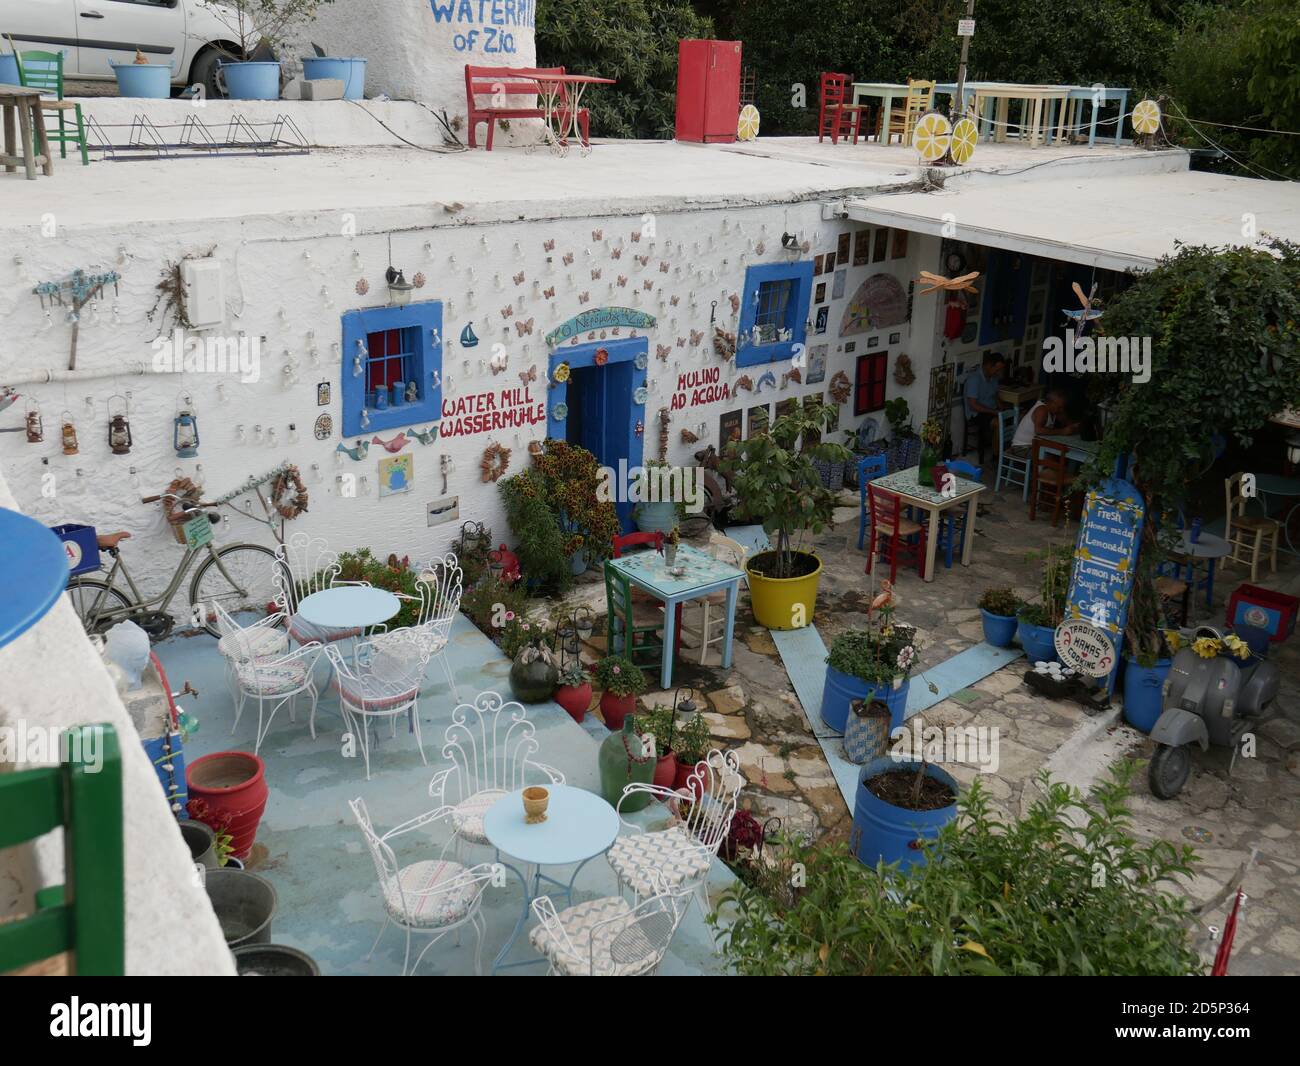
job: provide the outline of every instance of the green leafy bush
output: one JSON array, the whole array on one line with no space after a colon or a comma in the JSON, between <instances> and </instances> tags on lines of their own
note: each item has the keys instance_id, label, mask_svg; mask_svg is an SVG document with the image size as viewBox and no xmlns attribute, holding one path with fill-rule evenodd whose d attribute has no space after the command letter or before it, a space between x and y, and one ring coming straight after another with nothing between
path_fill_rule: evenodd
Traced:
<instances>
[{"instance_id":1,"label":"green leafy bush","mask_svg":"<svg viewBox=\"0 0 1300 1066\"><path fill-rule=\"evenodd\" d=\"M594 679L601 689L619 697L639 694L645 690L647 682L643 671L628 658L621 656L607 656L598 663L593 673Z\"/></svg>"},{"instance_id":2,"label":"green leafy bush","mask_svg":"<svg viewBox=\"0 0 1300 1066\"><path fill-rule=\"evenodd\" d=\"M565 590L572 582L565 537L546 499L546 487L541 477L530 469L500 481L500 486L509 526L517 541L515 549L524 577L536 582L544 589Z\"/></svg>"},{"instance_id":3,"label":"green leafy bush","mask_svg":"<svg viewBox=\"0 0 1300 1066\"><path fill-rule=\"evenodd\" d=\"M526 593L520 583L509 584L489 574L462 595L461 610L475 625L482 632L493 640L499 639L503 633L505 625L511 618L524 615L527 604Z\"/></svg>"},{"instance_id":4,"label":"green leafy bush","mask_svg":"<svg viewBox=\"0 0 1300 1066\"><path fill-rule=\"evenodd\" d=\"M1015 616L1021 605L1021 601L1010 588L989 588L982 594L977 606L995 615L1006 616Z\"/></svg>"},{"instance_id":5,"label":"green leafy bush","mask_svg":"<svg viewBox=\"0 0 1300 1066\"><path fill-rule=\"evenodd\" d=\"M1086 797L1041 775L1044 793L1021 819L1005 823L996 816L979 779L958 800L960 816L924 845L928 861L904 873L897 865L868 868L859 863L843 844L816 848L790 842L782 867L794 875L766 891L737 882L712 920L719 947L730 965L743 975L1195 975L1205 970L1193 947L1188 900L1174 889L1174 878L1191 876L1196 856L1190 847L1160 840L1140 845L1133 835L1126 800L1135 763L1125 761Z\"/></svg>"},{"instance_id":6,"label":"green leafy bush","mask_svg":"<svg viewBox=\"0 0 1300 1066\"><path fill-rule=\"evenodd\" d=\"M339 553L338 560L340 568L337 580L353 582L364 581L375 587L410 597L401 601L401 607L397 615L387 623L389 630L418 624L420 607L415 572L403 564L395 568L374 557L369 549L363 548L355 551Z\"/></svg>"},{"instance_id":7,"label":"green leafy bush","mask_svg":"<svg viewBox=\"0 0 1300 1066\"><path fill-rule=\"evenodd\" d=\"M914 628L904 624L883 626L874 624L867 627L847 631L835 637L826 661L830 667L840 672L874 684L890 683L897 678L907 678L916 660L915 635Z\"/></svg>"}]
</instances>

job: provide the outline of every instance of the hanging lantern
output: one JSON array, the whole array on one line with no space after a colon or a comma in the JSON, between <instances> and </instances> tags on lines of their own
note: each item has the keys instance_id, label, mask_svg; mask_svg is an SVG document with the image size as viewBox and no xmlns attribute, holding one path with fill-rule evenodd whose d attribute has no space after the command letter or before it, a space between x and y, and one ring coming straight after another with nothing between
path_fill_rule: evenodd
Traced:
<instances>
[{"instance_id":1,"label":"hanging lantern","mask_svg":"<svg viewBox=\"0 0 1300 1066\"><path fill-rule=\"evenodd\" d=\"M178 458L192 458L197 456L197 452L200 441L196 415L187 406L183 406L174 419L174 447Z\"/></svg>"},{"instance_id":2,"label":"hanging lantern","mask_svg":"<svg viewBox=\"0 0 1300 1066\"><path fill-rule=\"evenodd\" d=\"M43 424L38 405L28 407L25 413L26 433L26 439L28 443L39 443L43 441Z\"/></svg>"},{"instance_id":3,"label":"hanging lantern","mask_svg":"<svg viewBox=\"0 0 1300 1066\"><path fill-rule=\"evenodd\" d=\"M77 433L70 414L65 411L61 428L62 451L64 455L75 455L79 452Z\"/></svg>"},{"instance_id":4,"label":"hanging lantern","mask_svg":"<svg viewBox=\"0 0 1300 1066\"><path fill-rule=\"evenodd\" d=\"M406 280L401 270L396 269L390 266L386 273L391 306L400 306L409 304L414 286Z\"/></svg>"},{"instance_id":5,"label":"hanging lantern","mask_svg":"<svg viewBox=\"0 0 1300 1066\"><path fill-rule=\"evenodd\" d=\"M127 414L125 398L116 396L109 399L109 409L110 419L108 427L108 443L112 454L119 455L129 454L133 442ZM121 410L113 412L114 400L121 400Z\"/></svg>"}]
</instances>

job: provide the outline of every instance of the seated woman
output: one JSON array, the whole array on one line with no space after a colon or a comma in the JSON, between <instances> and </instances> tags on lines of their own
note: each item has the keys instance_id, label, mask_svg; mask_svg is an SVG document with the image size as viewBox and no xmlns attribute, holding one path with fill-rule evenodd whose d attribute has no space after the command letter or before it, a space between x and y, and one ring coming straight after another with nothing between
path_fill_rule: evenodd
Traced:
<instances>
[{"instance_id":1,"label":"seated woman","mask_svg":"<svg viewBox=\"0 0 1300 1066\"><path fill-rule=\"evenodd\" d=\"M1044 434L1069 435L1077 432L1079 428L1077 423L1064 422L1067 398L1063 389L1053 388L1025 414L1018 425L1009 452L1021 458L1029 457L1031 444L1035 436Z\"/></svg>"}]
</instances>

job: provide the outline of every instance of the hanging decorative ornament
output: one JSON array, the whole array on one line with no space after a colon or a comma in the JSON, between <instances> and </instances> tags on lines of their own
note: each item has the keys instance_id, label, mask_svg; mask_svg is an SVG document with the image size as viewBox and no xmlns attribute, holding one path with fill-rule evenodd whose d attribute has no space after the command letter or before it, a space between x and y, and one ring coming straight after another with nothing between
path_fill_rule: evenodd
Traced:
<instances>
[{"instance_id":1,"label":"hanging decorative ornament","mask_svg":"<svg viewBox=\"0 0 1300 1066\"><path fill-rule=\"evenodd\" d=\"M412 281L415 288L420 289L425 286L427 279L423 272L417 272L413 277Z\"/></svg>"},{"instance_id":2,"label":"hanging decorative ornament","mask_svg":"<svg viewBox=\"0 0 1300 1066\"><path fill-rule=\"evenodd\" d=\"M606 348L600 347L595 352L593 360L596 366L601 367L605 366L608 362L609 354ZM604 335L602 332L602 339Z\"/></svg>"},{"instance_id":3,"label":"hanging decorative ornament","mask_svg":"<svg viewBox=\"0 0 1300 1066\"><path fill-rule=\"evenodd\" d=\"M638 405L644 405L648 397L648 393L646 388L643 386L637 388L634 392L633 396L634 402Z\"/></svg>"},{"instance_id":4,"label":"hanging decorative ornament","mask_svg":"<svg viewBox=\"0 0 1300 1066\"><path fill-rule=\"evenodd\" d=\"M478 345L479 341L472 328L472 323L467 323L461 332L459 340L461 347L468 348L473 347Z\"/></svg>"},{"instance_id":5,"label":"hanging decorative ornament","mask_svg":"<svg viewBox=\"0 0 1300 1066\"><path fill-rule=\"evenodd\" d=\"M639 438L643 437L644 431L644 425L643 421L639 420L635 423L634 430L635 436Z\"/></svg>"},{"instance_id":6,"label":"hanging decorative ornament","mask_svg":"<svg viewBox=\"0 0 1300 1066\"><path fill-rule=\"evenodd\" d=\"M566 420L568 411L566 403L561 402L552 406L552 416L558 423Z\"/></svg>"},{"instance_id":7,"label":"hanging decorative ornament","mask_svg":"<svg viewBox=\"0 0 1300 1066\"><path fill-rule=\"evenodd\" d=\"M200 440L197 419L191 408L191 402L189 396L184 396L177 414L174 419L174 429L173 444L178 458L192 458L197 456L197 451Z\"/></svg>"},{"instance_id":8,"label":"hanging decorative ornament","mask_svg":"<svg viewBox=\"0 0 1300 1066\"><path fill-rule=\"evenodd\" d=\"M297 467L293 465L285 465L274 477L270 491L270 504L283 519L290 520L308 511L308 494Z\"/></svg>"},{"instance_id":9,"label":"hanging decorative ornament","mask_svg":"<svg viewBox=\"0 0 1300 1066\"><path fill-rule=\"evenodd\" d=\"M666 460L669 442L669 432L668 427L670 423L670 415L669 408L663 406L659 412L660 431L659 432L659 458L662 462Z\"/></svg>"},{"instance_id":10,"label":"hanging decorative ornament","mask_svg":"<svg viewBox=\"0 0 1300 1066\"><path fill-rule=\"evenodd\" d=\"M125 396L115 395L108 399L109 423L107 437L112 454L119 455L129 454L133 442L127 414L128 410ZM115 405L119 409L114 411Z\"/></svg>"},{"instance_id":11,"label":"hanging decorative ornament","mask_svg":"<svg viewBox=\"0 0 1300 1066\"><path fill-rule=\"evenodd\" d=\"M568 362L560 362L555 368L552 375L553 384L565 384L570 378L570 368Z\"/></svg>"},{"instance_id":12,"label":"hanging decorative ornament","mask_svg":"<svg viewBox=\"0 0 1300 1066\"><path fill-rule=\"evenodd\" d=\"M683 443L692 444L698 442L700 438L692 431L684 428L680 432L680 437Z\"/></svg>"},{"instance_id":13,"label":"hanging decorative ornament","mask_svg":"<svg viewBox=\"0 0 1300 1066\"><path fill-rule=\"evenodd\" d=\"M911 385L915 380L915 374L912 368L910 357L904 353L900 353L896 360L893 377L896 384L905 387Z\"/></svg>"},{"instance_id":14,"label":"hanging decorative ornament","mask_svg":"<svg viewBox=\"0 0 1300 1066\"><path fill-rule=\"evenodd\" d=\"M975 150L978 138L978 129L975 122L970 117L962 117L954 124L951 138L950 153L952 160L959 165L965 165L971 158Z\"/></svg>"},{"instance_id":15,"label":"hanging decorative ornament","mask_svg":"<svg viewBox=\"0 0 1300 1066\"><path fill-rule=\"evenodd\" d=\"M511 450L493 441L484 451L480 465L481 481L485 483L490 482L496 482L508 469L511 454Z\"/></svg>"},{"instance_id":16,"label":"hanging decorative ornament","mask_svg":"<svg viewBox=\"0 0 1300 1066\"><path fill-rule=\"evenodd\" d=\"M743 375L736 380L734 387L734 391L752 391L753 387L753 383L752 378L748 375Z\"/></svg>"},{"instance_id":17,"label":"hanging decorative ornament","mask_svg":"<svg viewBox=\"0 0 1300 1066\"><path fill-rule=\"evenodd\" d=\"M77 433L70 412L63 412L61 431L62 451L63 455L78 455L78 442Z\"/></svg>"},{"instance_id":18,"label":"hanging decorative ornament","mask_svg":"<svg viewBox=\"0 0 1300 1066\"><path fill-rule=\"evenodd\" d=\"M354 287L357 294L361 296L366 296L369 292L370 288L368 280L364 278L359 278Z\"/></svg>"},{"instance_id":19,"label":"hanging decorative ornament","mask_svg":"<svg viewBox=\"0 0 1300 1066\"><path fill-rule=\"evenodd\" d=\"M634 359L634 365L636 369L643 370L646 368L648 360L645 352L639 352Z\"/></svg>"},{"instance_id":20,"label":"hanging decorative ornament","mask_svg":"<svg viewBox=\"0 0 1300 1066\"><path fill-rule=\"evenodd\" d=\"M937 162L948 152L952 137L952 127L947 116L937 111L931 111L921 116L914 129L912 143L922 162L931 163Z\"/></svg>"},{"instance_id":21,"label":"hanging decorative ornament","mask_svg":"<svg viewBox=\"0 0 1300 1066\"><path fill-rule=\"evenodd\" d=\"M25 412L26 439L28 443L43 443L43 423L38 404L33 400L28 403Z\"/></svg>"},{"instance_id":22,"label":"hanging decorative ornament","mask_svg":"<svg viewBox=\"0 0 1300 1066\"><path fill-rule=\"evenodd\" d=\"M832 377L828 391L833 400L837 403L843 403L849 398L852 388L851 382L847 374L843 371L839 371Z\"/></svg>"}]
</instances>

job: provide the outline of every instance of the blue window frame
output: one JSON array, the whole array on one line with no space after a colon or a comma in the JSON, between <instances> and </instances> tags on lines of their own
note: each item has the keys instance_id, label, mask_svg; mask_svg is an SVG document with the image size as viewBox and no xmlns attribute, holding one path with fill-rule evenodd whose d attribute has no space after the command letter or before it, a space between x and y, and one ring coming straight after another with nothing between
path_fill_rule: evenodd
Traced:
<instances>
[{"instance_id":1,"label":"blue window frame","mask_svg":"<svg viewBox=\"0 0 1300 1066\"><path fill-rule=\"evenodd\" d=\"M442 302L430 301L401 306L348 311L342 317L342 435L358 436L382 430L434 421L440 418L442 357ZM380 406L379 392L386 393L384 406ZM401 390L393 387L400 382Z\"/></svg>"},{"instance_id":2,"label":"blue window frame","mask_svg":"<svg viewBox=\"0 0 1300 1066\"><path fill-rule=\"evenodd\" d=\"M736 365L741 367L758 365L793 358L796 346L805 344L808 314L812 291L813 264L809 261L753 266L746 271L739 326Z\"/></svg>"}]
</instances>

